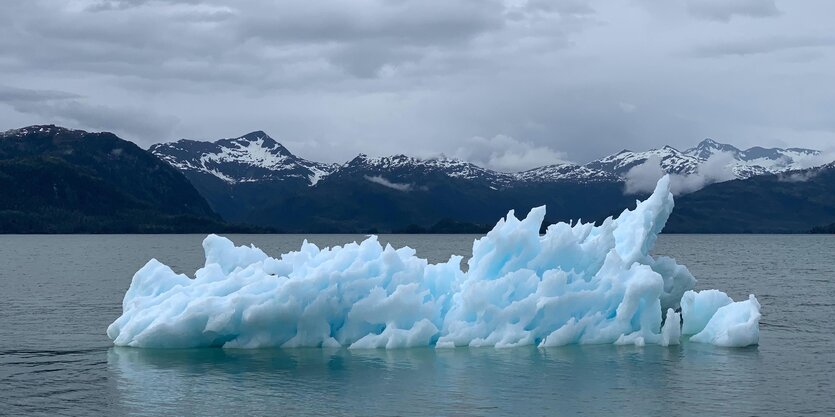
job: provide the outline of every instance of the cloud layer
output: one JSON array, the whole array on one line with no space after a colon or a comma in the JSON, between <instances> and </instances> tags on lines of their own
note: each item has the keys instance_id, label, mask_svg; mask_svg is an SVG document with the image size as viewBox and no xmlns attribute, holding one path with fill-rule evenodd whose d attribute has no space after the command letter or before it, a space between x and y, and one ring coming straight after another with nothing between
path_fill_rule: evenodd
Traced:
<instances>
[{"instance_id":1,"label":"cloud layer","mask_svg":"<svg viewBox=\"0 0 835 417\"><path fill-rule=\"evenodd\" d=\"M55 122L78 128L111 130L145 146L170 139L228 137L260 129L287 143L318 144L298 147L302 157L342 163L362 151L378 154L462 155L500 170L516 170L566 159L582 162L625 148L643 149L664 144L685 147L712 136L745 147L754 145L822 147L835 141L835 123L829 113L835 96L835 45L829 17L835 14L835 3L824 0L691 0L610 2L601 0L323 0L304 2L257 0L33 0L0 4L0 130L29 124Z\"/></svg>"},{"instance_id":2,"label":"cloud layer","mask_svg":"<svg viewBox=\"0 0 835 417\"><path fill-rule=\"evenodd\" d=\"M517 172L532 168L564 162L565 155L555 151L546 146L541 146L528 142L521 141L504 135L497 135L490 139L479 137L474 137L464 141L462 145L455 151L454 157L469 161L481 166L502 172Z\"/></svg>"},{"instance_id":3,"label":"cloud layer","mask_svg":"<svg viewBox=\"0 0 835 417\"><path fill-rule=\"evenodd\" d=\"M693 192L713 183L728 181L736 178L731 167L735 160L733 154L720 152L713 155L700 165L693 174L670 174L671 190L675 196ZM625 194L644 194L653 192L657 182L665 173L661 166L661 159L654 156L643 163L630 169L625 176Z\"/></svg>"},{"instance_id":4,"label":"cloud layer","mask_svg":"<svg viewBox=\"0 0 835 417\"><path fill-rule=\"evenodd\" d=\"M399 191L403 191L404 192L412 190L413 186L411 183L398 183L390 181L385 178L381 176L365 176L365 179L370 182L389 188Z\"/></svg>"}]
</instances>

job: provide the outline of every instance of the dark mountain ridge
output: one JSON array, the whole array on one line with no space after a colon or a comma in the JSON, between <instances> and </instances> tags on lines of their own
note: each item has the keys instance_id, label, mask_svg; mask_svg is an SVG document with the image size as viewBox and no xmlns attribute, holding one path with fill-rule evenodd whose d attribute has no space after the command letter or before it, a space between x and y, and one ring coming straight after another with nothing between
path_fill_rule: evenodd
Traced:
<instances>
[{"instance_id":1,"label":"dark mountain ridge","mask_svg":"<svg viewBox=\"0 0 835 417\"><path fill-rule=\"evenodd\" d=\"M0 231L7 233L112 233L201 231L227 228L222 220L180 172L129 141L125 141L110 133L91 133L48 125L37 125L0 133Z\"/></svg>"},{"instance_id":2,"label":"dark mountain ridge","mask_svg":"<svg viewBox=\"0 0 835 417\"><path fill-rule=\"evenodd\" d=\"M295 232L347 232L415 230L449 231L482 230L485 224L493 224L511 208L524 215L531 207L548 204L549 218L555 221L581 217L591 220L601 220L613 212L634 202L634 198L623 196L621 180L615 176L573 164L558 164L517 174L496 172L465 161L443 157L424 159L401 155L372 157L362 154L341 165L318 164L298 158L282 147L280 159L258 158L251 154L263 155L263 144L275 142L258 131L239 138L214 142L215 147L203 143L186 150L191 142L183 141L151 147L151 152L180 169L225 220L262 225ZM232 177L232 170L227 167L217 176L218 166L205 163L218 160L268 169L273 174L254 181L241 176ZM318 168L318 176L310 170L295 176L297 166ZM265 148L268 152L278 147L270 145ZM243 149L249 150L250 154L237 153Z\"/></svg>"},{"instance_id":3,"label":"dark mountain ridge","mask_svg":"<svg viewBox=\"0 0 835 417\"><path fill-rule=\"evenodd\" d=\"M665 231L669 233L805 233L821 225L835 223L835 162L819 167L776 174L761 175L742 180L736 180L713 184L693 193L681 196L676 201L676 208L669 220Z\"/></svg>"},{"instance_id":4,"label":"dark mountain ridge","mask_svg":"<svg viewBox=\"0 0 835 417\"><path fill-rule=\"evenodd\" d=\"M117 232L136 233L155 232L260 231L226 224L257 224L261 231L278 230L289 232L372 232L457 233L483 231L512 209L521 217L534 206L547 205L546 223L575 220L600 221L631 206L640 195L625 195L623 173L651 158L657 158L665 171L685 175L719 152L729 155L741 179L715 184L678 198L666 231L685 233L800 233L835 222L835 165L800 170L789 168L809 162L803 158L820 156L818 151L795 148L785 149L750 148L744 151L709 140L683 152L669 146L645 152L624 151L586 165L559 163L517 173L496 172L465 161L443 157L424 159L401 155L372 157L362 154L341 165L317 163L300 158L262 131L213 142L185 140L152 146L148 152L109 133L91 133L46 125L0 132L0 232Z\"/></svg>"},{"instance_id":5,"label":"dark mountain ridge","mask_svg":"<svg viewBox=\"0 0 835 417\"><path fill-rule=\"evenodd\" d=\"M403 155L372 157L362 154L341 165L320 164L299 158L260 130L234 139L224 139L212 143L181 140L172 144L155 145L150 151L182 170L218 213L228 220L263 225L296 232L328 232L468 230L482 230L512 209L522 216L533 206L548 205L548 221L564 221L580 218L597 221L631 206L637 196L625 196L623 177L634 167L656 158L665 172L683 175L695 174L706 161L721 154L736 177L741 179L772 175L784 179L803 171L795 170L820 155L819 151L797 148L784 149L755 147L744 150L708 139L684 151L668 146L643 152L623 151L584 165L560 163L516 173L496 172L465 161L443 157L424 159ZM771 183L759 180L731 184L680 198L671 229L679 232L722 231L733 231L804 232L809 230L804 221L790 221L791 210L796 209L804 197L797 195L795 204L781 205L768 202ZM770 218L759 212L760 225L752 224L753 219L732 209L737 203L733 196L725 196L718 206L712 208L700 202L712 191L722 195L741 191L731 187L741 187L762 198L762 205L776 210ZM813 218L824 221L827 217L825 204ZM257 178L249 173L260 172Z\"/></svg>"}]
</instances>

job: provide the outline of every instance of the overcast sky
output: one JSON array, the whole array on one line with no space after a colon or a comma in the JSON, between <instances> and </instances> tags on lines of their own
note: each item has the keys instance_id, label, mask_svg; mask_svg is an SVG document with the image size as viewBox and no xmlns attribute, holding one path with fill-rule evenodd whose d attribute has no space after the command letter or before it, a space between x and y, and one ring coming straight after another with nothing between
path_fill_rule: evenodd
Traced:
<instances>
[{"instance_id":1,"label":"overcast sky","mask_svg":"<svg viewBox=\"0 0 835 417\"><path fill-rule=\"evenodd\" d=\"M145 147L153 143L181 138L218 139L262 129L304 158L340 163L361 152L376 155L399 153L429 156L441 153L461 157L501 170L516 170L564 160L583 162L626 148L640 150L667 144L684 149L707 137L739 146L797 146L830 149L835 145L835 2L827 0L329 0L282 1L264 0L1 0L0 5L0 130L40 123L55 123L74 128L112 131Z\"/></svg>"}]
</instances>

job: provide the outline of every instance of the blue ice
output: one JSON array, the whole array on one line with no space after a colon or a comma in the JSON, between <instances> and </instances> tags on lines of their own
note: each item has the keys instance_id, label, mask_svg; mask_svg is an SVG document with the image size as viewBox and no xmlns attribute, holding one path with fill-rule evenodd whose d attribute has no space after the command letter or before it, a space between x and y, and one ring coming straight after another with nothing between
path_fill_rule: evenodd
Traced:
<instances>
[{"instance_id":1,"label":"blue ice","mask_svg":"<svg viewBox=\"0 0 835 417\"><path fill-rule=\"evenodd\" d=\"M190 278L153 259L135 274L122 303L123 313L106 330L115 345L156 348L215 347L234 348L297 347L400 348L426 346L441 348L488 346L503 348L526 345L557 346L572 344L678 344L682 338L724 346L744 346L758 343L759 305L754 297L736 304L720 291L694 293L695 277L672 258L649 255L674 205L668 177L663 177L650 197L598 226L591 223L553 224L544 235L538 234L546 213L544 206L532 209L524 219L518 219L511 210L485 237L475 240L465 273L461 256L453 256L446 262L431 265L408 247L396 249L372 236L363 241L323 249L305 241L299 250L273 258L254 246L236 246L226 238L210 234L204 239L205 265Z\"/></svg>"}]
</instances>

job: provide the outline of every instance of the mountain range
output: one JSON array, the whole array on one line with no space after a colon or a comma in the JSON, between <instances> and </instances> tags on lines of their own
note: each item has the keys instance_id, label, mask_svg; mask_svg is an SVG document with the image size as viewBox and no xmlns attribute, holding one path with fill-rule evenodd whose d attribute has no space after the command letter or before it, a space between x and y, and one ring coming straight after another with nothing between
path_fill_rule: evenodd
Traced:
<instances>
[{"instance_id":1,"label":"mountain range","mask_svg":"<svg viewBox=\"0 0 835 417\"><path fill-rule=\"evenodd\" d=\"M649 161L655 160L666 173L685 175L698 173L711 158L725 158L719 161L735 178L742 179L765 174L773 174L815 166L822 163L819 159L821 151L794 147L789 149L753 147L745 150L741 150L731 145L719 143L711 139L705 139L695 147L680 151L670 146L639 152L624 150L618 153L590 162L585 166L622 177L626 176L630 170Z\"/></svg>"},{"instance_id":2,"label":"mountain range","mask_svg":"<svg viewBox=\"0 0 835 417\"><path fill-rule=\"evenodd\" d=\"M314 186L322 179L338 171L355 171L359 165L368 170L380 172L410 170L426 173L434 171L451 177L491 183L494 187L507 187L529 182L574 181L578 182L601 181L617 181L627 175L632 168L655 160L665 172L684 175L696 173L710 158L723 157L728 161L723 161L736 178L748 178L756 175L773 174L810 167L819 164L820 151L800 148L770 148L754 147L744 150L706 138L695 147L680 151L670 146L639 152L625 150L585 164L560 163L514 173L497 172L457 159L442 157L424 159L402 155L371 157L361 153L357 158L340 165L308 161L295 155L261 130L237 138L208 141L183 140L152 145L150 152L185 172L208 174L230 184L265 181L290 181Z\"/></svg>"},{"instance_id":3,"label":"mountain range","mask_svg":"<svg viewBox=\"0 0 835 417\"><path fill-rule=\"evenodd\" d=\"M677 199L677 208L669 224L672 232L800 232L835 222L835 202L813 194L833 189L835 178L830 178L831 165L820 166L821 152L808 149L751 148L744 150L708 139L683 152L669 146L642 152L624 151L584 164L558 163L521 172L498 172L462 160L444 157L420 158L403 155L372 157L362 154L342 164L316 162L299 157L264 132L257 131L235 138L202 141L188 140L156 144L146 151L109 133L88 133L49 125L17 129L0 134L0 192L3 196L1 231L37 231L39 222L49 225L52 211L74 214L79 219L46 231L177 231L176 224L191 224L196 231L232 230L229 224L252 225L258 230L304 232L482 232L511 209L523 214L534 206L548 205L547 222L577 220L600 221L634 204L636 196L625 193L625 184L634 168L652 163L671 174L690 175L720 164L734 180L711 185ZM125 225L141 211L145 226L131 229ZM57 185L74 176L84 176L70 187ZM102 218L100 199L113 207ZM758 201L760 212L745 209L749 201ZM192 223L172 221L177 216L191 216ZM70 191L55 194L41 183ZM803 220L791 220L795 213L805 213ZM35 183L32 169L44 178ZM108 192L84 193L104 187Z\"/></svg>"}]
</instances>

